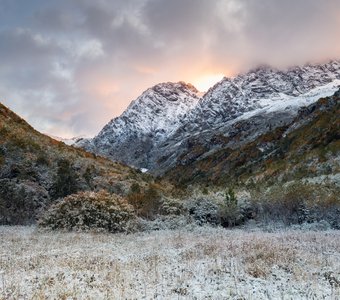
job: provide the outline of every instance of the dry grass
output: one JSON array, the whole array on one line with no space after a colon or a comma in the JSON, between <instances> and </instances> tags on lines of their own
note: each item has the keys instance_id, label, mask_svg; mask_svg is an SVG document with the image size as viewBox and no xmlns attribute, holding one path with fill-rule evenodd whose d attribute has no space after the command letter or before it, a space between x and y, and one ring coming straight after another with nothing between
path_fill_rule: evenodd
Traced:
<instances>
[{"instance_id":1,"label":"dry grass","mask_svg":"<svg viewBox=\"0 0 340 300\"><path fill-rule=\"evenodd\" d=\"M35 228L25 227L0 227L0 299L340 299L340 233L336 231L317 232L285 231L270 233L208 228L199 228L189 231L166 231L129 235L37 232Z\"/></svg>"}]
</instances>

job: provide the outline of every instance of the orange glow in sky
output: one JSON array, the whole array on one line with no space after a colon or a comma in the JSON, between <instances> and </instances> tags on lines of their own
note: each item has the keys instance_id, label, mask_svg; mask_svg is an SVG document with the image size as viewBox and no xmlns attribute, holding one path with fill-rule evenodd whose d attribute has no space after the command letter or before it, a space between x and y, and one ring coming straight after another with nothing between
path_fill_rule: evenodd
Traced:
<instances>
[{"instance_id":1,"label":"orange glow in sky","mask_svg":"<svg viewBox=\"0 0 340 300\"><path fill-rule=\"evenodd\" d=\"M205 92L214 85L221 80L222 80L225 75L223 74L210 74L208 75L204 75L193 80L193 84L199 91L204 92Z\"/></svg>"}]
</instances>

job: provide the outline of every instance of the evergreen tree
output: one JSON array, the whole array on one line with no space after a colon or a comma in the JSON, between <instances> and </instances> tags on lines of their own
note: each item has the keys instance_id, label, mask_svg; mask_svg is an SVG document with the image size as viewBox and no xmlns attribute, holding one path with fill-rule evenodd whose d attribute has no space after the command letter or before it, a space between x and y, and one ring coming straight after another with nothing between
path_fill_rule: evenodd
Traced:
<instances>
[{"instance_id":1,"label":"evergreen tree","mask_svg":"<svg viewBox=\"0 0 340 300\"><path fill-rule=\"evenodd\" d=\"M62 198L69 195L77 192L77 179L78 177L71 164L68 160L64 159L61 159L58 163L58 167L56 176L55 181L52 188L52 197L53 199Z\"/></svg>"}]
</instances>

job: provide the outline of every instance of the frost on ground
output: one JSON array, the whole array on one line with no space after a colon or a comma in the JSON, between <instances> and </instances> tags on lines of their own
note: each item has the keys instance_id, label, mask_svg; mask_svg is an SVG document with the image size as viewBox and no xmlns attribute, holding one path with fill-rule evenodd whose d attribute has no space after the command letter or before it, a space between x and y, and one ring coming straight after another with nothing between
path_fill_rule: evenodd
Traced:
<instances>
[{"instance_id":1,"label":"frost on ground","mask_svg":"<svg viewBox=\"0 0 340 300\"><path fill-rule=\"evenodd\" d=\"M340 231L280 231L272 233L258 231L230 230L215 228L200 228L184 231L163 231L125 235L100 234L96 233L73 233L39 232L33 227L0 227L0 299L340 299Z\"/></svg>"}]
</instances>

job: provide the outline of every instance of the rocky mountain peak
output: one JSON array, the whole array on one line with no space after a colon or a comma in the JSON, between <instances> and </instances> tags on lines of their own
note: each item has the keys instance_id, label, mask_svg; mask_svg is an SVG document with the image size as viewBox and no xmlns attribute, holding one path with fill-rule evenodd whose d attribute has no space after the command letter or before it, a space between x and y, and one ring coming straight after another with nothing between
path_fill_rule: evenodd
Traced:
<instances>
[{"instance_id":1,"label":"rocky mountain peak","mask_svg":"<svg viewBox=\"0 0 340 300\"><path fill-rule=\"evenodd\" d=\"M150 105L149 106L155 105L155 109L159 112L159 109L166 110L168 106L176 106L178 105L185 110L185 106L188 106L189 108L198 101L199 97L199 91L192 85L182 81L176 83L170 82L160 83L146 90L142 95L132 102L123 115L128 112L132 109L141 108L140 106Z\"/></svg>"},{"instance_id":2,"label":"rocky mountain peak","mask_svg":"<svg viewBox=\"0 0 340 300\"><path fill-rule=\"evenodd\" d=\"M181 120L185 118L188 111L192 110L197 104L200 98L199 92L193 85L182 82L173 83L169 82L158 84L148 89L144 93L131 103L124 113L120 116L111 120L93 140L79 145L88 149L135 166L137 160L139 164L143 164L147 159L147 153L151 148L155 147L168 136L171 132L176 130L181 124ZM132 143L134 146L132 152L130 152Z\"/></svg>"},{"instance_id":3,"label":"rocky mountain peak","mask_svg":"<svg viewBox=\"0 0 340 300\"><path fill-rule=\"evenodd\" d=\"M178 96L182 93L188 95L194 95L200 92L191 84L181 81L179 82L175 83L170 82L157 84L147 91L151 90L159 94L164 97L168 100L172 100L167 97L173 98L172 99L177 97L170 97L176 95Z\"/></svg>"}]
</instances>

